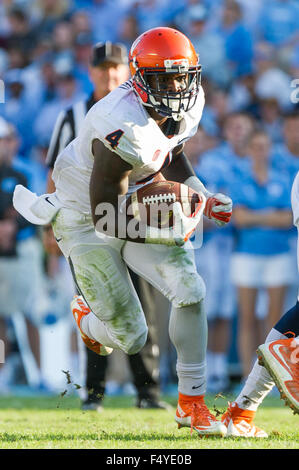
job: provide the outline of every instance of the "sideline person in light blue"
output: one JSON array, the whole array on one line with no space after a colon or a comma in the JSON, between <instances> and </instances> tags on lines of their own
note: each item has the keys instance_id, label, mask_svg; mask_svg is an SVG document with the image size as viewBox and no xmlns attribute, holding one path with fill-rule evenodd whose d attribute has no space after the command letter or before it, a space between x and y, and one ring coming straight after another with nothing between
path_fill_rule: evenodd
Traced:
<instances>
[{"instance_id":1,"label":"sideline person in light blue","mask_svg":"<svg viewBox=\"0 0 299 470\"><path fill-rule=\"evenodd\" d=\"M263 131L254 131L249 140L248 151L251 162L250 172L241 174L235 179L232 189L232 196L234 203L234 222L236 229L236 244L232 260L231 272L233 283L238 287L239 311L239 332L238 336L240 357L242 362L244 376L247 376L250 371L255 350L261 340L258 336L259 323L256 317L256 302L259 289L266 289L268 296L267 328L276 323L282 314L286 289L292 282L295 275L289 243L289 238L291 234L292 218L288 179L273 169L269 163L271 144L268 135Z\"/></svg>"}]
</instances>

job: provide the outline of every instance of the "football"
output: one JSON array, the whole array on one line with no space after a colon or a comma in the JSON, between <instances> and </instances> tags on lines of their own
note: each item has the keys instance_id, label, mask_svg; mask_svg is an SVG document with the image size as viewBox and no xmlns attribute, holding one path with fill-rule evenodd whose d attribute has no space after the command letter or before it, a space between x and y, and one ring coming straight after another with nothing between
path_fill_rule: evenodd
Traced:
<instances>
[{"instance_id":1,"label":"football","mask_svg":"<svg viewBox=\"0 0 299 470\"><path fill-rule=\"evenodd\" d=\"M133 216L142 222L150 226L161 228L172 227L174 222L172 207L174 202L178 202L181 204L183 213L187 216L191 216L203 202L201 195L188 186L177 182L169 181L158 181L145 185L130 195L127 201L127 214Z\"/></svg>"}]
</instances>

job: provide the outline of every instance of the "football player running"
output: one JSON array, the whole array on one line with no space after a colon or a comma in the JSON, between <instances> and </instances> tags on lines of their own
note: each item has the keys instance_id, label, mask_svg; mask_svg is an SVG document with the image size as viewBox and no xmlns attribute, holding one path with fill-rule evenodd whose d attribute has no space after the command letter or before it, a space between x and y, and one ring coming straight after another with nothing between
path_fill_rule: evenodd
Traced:
<instances>
[{"instance_id":1,"label":"football player running","mask_svg":"<svg viewBox=\"0 0 299 470\"><path fill-rule=\"evenodd\" d=\"M175 228L153 230L146 226L138 238L123 233L116 215L113 231L100 210L103 204L110 204L118 211L119 198L132 193L141 185L151 182L160 171L166 179L184 183L202 194L204 214L221 226L230 221L233 203L226 195L209 193L195 174L183 151L183 143L195 134L204 108L204 95L200 81L201 69L196 52L188 38L180 32L170 28L162 27L149 30L136 39L131 48L129 58L132 78L94 105L88 113L77 138L70 143L57 159L53 173L56 190L55 199L43 194L34 204L34 212L45 216L38 208L50 201L56 208L52 223L55 236L63 253L69 262L78 288L82 295L73 301L72 310L84 342L99 354L109 354L113 348L119 348L128 354L135 354L144 346L147 335L147 327L140 303L128 276L127 266L151 283L172 302L169 327L170 338L176 349L179 399L175 419L179 426L191 427L201 435L226 435L226 428L208 409L204 401L206 378L207 323L203 304L205 293L205 286L195 267L189 237L200 221L202 210L192 217L184 216L178 202L173 204L176 220ZM128 224L130 219L125 215Z\"/></svg>"},{"instance_id":2,"label":"football player running","mask_svg":"<svg viewBox=\"0 0 299 470\"><path fill-rule=\"evenodd\" d=\"M258 407L276 384L280 392L281 396L294 412L299 414L299 294L297 303L277 322L268 335L264 344L257 349L258 360L254 365L241 392L235 401L229 404L228 408L222 417L222 422L227 426L227 436L258 437L267 437L267 433L254 425L253 421ZM298 231L298 244L299 242L299 171L293 183L291 196L293 216L293 221ZM299 269L299 251L297 247L297 261Z\"/></svg>"}]
</instances>

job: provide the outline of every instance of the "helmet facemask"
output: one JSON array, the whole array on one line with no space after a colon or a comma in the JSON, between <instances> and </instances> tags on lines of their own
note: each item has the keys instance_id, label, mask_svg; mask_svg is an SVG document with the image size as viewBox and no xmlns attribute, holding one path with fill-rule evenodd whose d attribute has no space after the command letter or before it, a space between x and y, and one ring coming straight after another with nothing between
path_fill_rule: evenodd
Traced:
<instances>
[{"instance_id":1,"label":"helmet facemask","mask_svg":"<svg viewBox=\"0 0 299 470\"><path fill-rule=\"evenodd\" d=\"M171 117L177 121L181 120L184 114L190 110L195 104L200 89L201 69L201 65L190 66L184 58L179 61L165 60L166 68L158 68L138 67L133 79L139 95L141 95L144 106L151 106L159 115ZM169 74L186 74L186 85L183 90L176 92L168 91L161 87L161 77Z\"/></svg>"}]
</instances>

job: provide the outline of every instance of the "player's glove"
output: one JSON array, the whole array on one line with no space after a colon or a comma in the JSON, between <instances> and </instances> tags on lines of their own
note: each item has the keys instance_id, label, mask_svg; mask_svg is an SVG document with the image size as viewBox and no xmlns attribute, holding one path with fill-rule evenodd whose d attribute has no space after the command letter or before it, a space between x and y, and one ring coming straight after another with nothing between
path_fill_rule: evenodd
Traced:
<instances>
[{"instance_id":1,"label":"player's glove","mask_svg":"<svg viewBox=\"0 0 299 470\"><path fill-rule=\"evenodd\" d=\"M219 226L223 226L229 222L232 214L232 201L229 197L222 194L218 193L212 195L207 199L204 211L204 213L208 218L213 220Z\"/></svg>"},{"instance_id":2,"label":"player's glove","mask_svg":"<svg viewBox=\"0 0 299 470\"><path fill-rule=\"evenodd\" d=\"M187 216L183 213L181 204L178 202L173 203L173 211L174 223L173 227L159 229L147 226L147 230L146 243L150 243L165 244L171 246L182 246L190 237L199 223L204 211L206 199L204 195L201 194L203 202L191 216Z\"/></svg>"}]
</instances>

